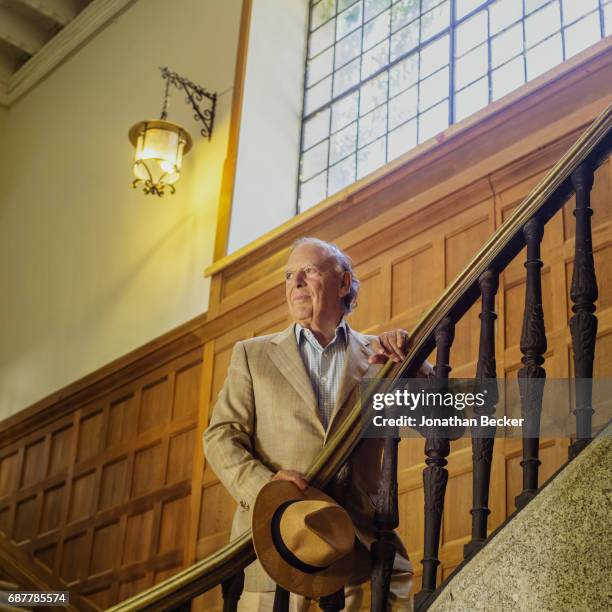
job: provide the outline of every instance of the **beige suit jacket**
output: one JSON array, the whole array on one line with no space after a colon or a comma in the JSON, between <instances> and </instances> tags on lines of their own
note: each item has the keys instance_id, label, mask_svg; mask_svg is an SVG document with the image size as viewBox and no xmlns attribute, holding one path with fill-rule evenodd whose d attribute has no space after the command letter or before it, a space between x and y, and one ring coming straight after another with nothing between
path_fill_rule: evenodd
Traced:
<instances>
[{"instance_id":1,"label":"beige suit jacket","mask_svg":"<svg viewBox=\"0 0 612 612\"><path fill-rule=\"evenodd\" d=\"M305 473L323 447L350 410L359 392L359 382L364 378L374 377L381 366L368 364L368 358L373 352L370 346L371 337L349 330L345 366L336 404L326 433L317 414L316 398L300 354L293 324L280 333L238 342L234 347L227 376L213 411L209 426L204 435L204 448L207 460L223 484L238 503L231 530L232 539L250 527L252 506L259 491L281 468ZM367 439L362 441L350 458L350 481L344 497L344 504L353 519L360 539L368 546L373 539L373 500L378 492L382 440ZM245 570L245 591L274 591L275 585L257 561Z\"/></svg>"}]
</instances>

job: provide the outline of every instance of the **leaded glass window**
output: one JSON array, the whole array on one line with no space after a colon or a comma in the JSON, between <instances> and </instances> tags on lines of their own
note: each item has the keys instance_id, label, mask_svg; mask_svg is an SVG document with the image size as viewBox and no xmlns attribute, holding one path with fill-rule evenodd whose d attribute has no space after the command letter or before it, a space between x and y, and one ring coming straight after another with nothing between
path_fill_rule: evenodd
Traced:
<instances>
[{"instance_id":1,"label":"leaded glass window","mask_svg":"<svg viewBox=\"0 0 612 612\"><path fill-rule=\"evenodd\" d=\"M612 33L612 0L311 0L306 70L298 202L299 211L305 210L444 130L451 124L460 121Z\"/></svg>"}]
</instances>

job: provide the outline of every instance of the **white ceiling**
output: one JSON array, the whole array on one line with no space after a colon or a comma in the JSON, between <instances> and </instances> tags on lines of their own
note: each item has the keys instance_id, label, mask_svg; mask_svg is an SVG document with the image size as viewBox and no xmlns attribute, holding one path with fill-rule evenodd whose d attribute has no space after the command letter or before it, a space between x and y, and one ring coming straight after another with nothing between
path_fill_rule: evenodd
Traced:
<instances>
[{"instance_id":1,"label":"white ceiling","mask_svg":"<svg viewBox=\"0 0 612 612\"><path fill-rule=\"evenodd\" d=\"M75 51L93 35L136 0L0 0L0 105L7 107L43 78L71 53Z\"/></svg>"},{"instance_id":2,"label":"white ceiling","mask_svg":"<svg viewBox=\"0 0 612 612\"><path fill-rule=\"evenodd\" d=\"M92 0L0 0L0 78L7 80L40 51L42 47L67 25L89 4Z\"/></svg>"}]
</instances>

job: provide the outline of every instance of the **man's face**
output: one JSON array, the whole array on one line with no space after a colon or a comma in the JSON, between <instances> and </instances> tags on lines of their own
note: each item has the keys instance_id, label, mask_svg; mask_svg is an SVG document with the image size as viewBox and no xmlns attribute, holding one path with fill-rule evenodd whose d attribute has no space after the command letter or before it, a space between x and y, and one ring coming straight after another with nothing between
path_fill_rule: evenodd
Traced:
<instances>
[{"instance_id":1,"label":"man's face","mask_svg":"<svg viewBox=\"0 0 612 612\"><path fill-rule=\"evenodd\" d=\"M343 313L342 298L348 293L350 284L350 274L339 272L336 268L334 257L329 254L326 249L318 245L305 243L298 246L292 251L287 264L285 273L286 285L286 297L290 312L294 320L308 327L312 322L331 321L338 322Z\"/></svg>"}]
</instances>

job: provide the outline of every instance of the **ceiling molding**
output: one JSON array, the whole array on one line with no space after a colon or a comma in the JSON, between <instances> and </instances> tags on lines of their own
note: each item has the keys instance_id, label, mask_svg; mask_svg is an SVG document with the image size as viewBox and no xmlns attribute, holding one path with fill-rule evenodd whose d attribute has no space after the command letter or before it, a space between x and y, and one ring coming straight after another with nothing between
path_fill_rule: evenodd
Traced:
<instances>
[{"instance_id":1,"label":"ceiling molding","mask_svg":"<svg viewBox=\"0 0 612 612\"><path fill-rule=\"evenodd\" d=\"M28 91L112 19L112 18L137 0L93 0L82 12L47 43L25 64L5 82L0 81L0 105L9 106Z\"/></svg>"}]
</instances>

